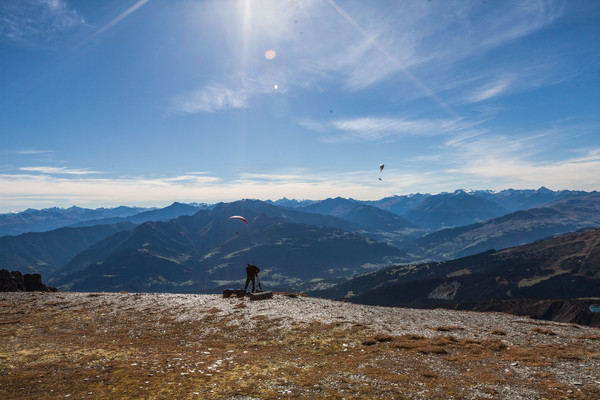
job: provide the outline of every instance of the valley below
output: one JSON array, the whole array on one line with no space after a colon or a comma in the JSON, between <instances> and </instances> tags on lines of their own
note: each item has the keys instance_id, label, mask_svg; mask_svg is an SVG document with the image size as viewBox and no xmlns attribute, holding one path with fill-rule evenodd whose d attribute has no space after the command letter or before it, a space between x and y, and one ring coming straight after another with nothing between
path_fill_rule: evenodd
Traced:
<instances>
[{"instance_id":1,"label":"valley below","mask_svg":"<svg viewBox=\"0 0 600 400\"><path fill-rule=\"evenodd\" d=\"M15 399L99 398L104 399L276 399L294 398L361 399L367 398L428 399L499 398L522 399L594 399L600 397L600 329L587 326L538 320L501 313L371 306L329 300L290 293L275 293L272 299L260 301L209 295L139 293L12 292L0 294L0 397Z\"/></svg>"}]
</instances>

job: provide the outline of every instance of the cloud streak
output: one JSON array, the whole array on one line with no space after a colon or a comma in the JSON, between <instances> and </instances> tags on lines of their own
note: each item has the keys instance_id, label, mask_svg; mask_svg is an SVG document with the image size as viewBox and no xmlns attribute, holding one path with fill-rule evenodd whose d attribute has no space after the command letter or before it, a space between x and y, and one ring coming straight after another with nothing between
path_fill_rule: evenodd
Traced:
<instances>
[{"instance_id":1,"label":"cloud streak","mask_svg":"<svg viewBox=\"0 0 600 400\"><path fill-rule=\"evenodd\" d=\"M477 103L495 99L514 94L561 83L573 77L573 71L567 72L561 61L541 62L535 65L531 64L527 66L517 66L513 65L502 69L492 69L475 74L468 84L463 88L464 92L462 102L467 103Z\"/></svg>"},{"instance_id":2,"label":"cloud streak","mask_svg":"<svg viewBox=\"0 0 600 400\"><path fill-rule=\"evenodd\" d=\"M497 97L505 93L510 89L512 84L515 80L508 78L503 78L487 84L482 87L477 89L473 92L467 96L467 102L479 102L493 98Z\"/></svg>"},{"instance_id":3,"label":"cloud streak","mask_svg":"<svg viewBox=\"0 0 600 400\"><path fill-rule=\"evenodd\" d=\"M590 154L583 158L568 159L558 162L549 162L545 161L535 162L517 158L488 158L470 163L461 171L466 174L476 176L483 181L495 181L497 186L503 182L512 187L524 187L528 188L544 186L561 189L598 190L600 183L598 172L600 168L600 149L594 149Z\"/></svg>"},{"instance_id":4,"label":"cloud streak","mask_svg":"<svg viewBox=\"0 0 600 400\"><path fill-rule=\"evenodd\" d=\"M3 0L0 4L0 37L10 42L33 45L49 41L61 33L85 24L85 19L67 5L66 1L62 0Z\"/></svg>"},{"instance_id":5,"label":"cloud streak","mask_svg":"<svg viewBox=\"0 0 600 400\"><path fill-rule=\"evenodd\" d=\"M570 151L560 147L564 137L574 138L578 136L595 135L596 125L561 125L538 131L518 134L503 134L488 132L476 136L460 135L449 138L442 149L449 164L454 166L454 172L460 175L465 182L471 181L479 183L475 187L489 187L491 183L499 189L508 187L521 188L533 188L543 186L559 189L597 190L600 184L600 177L597 173L600 163L600 147Z\"/></svg>"},{"instance_id":6,"label":"cloud streak","mask_svg":"<svg viewBox=\"0 0 600 400\"><path fill-rule=\"evenodd\" d=\"M250 99L256 95L275 93L280 94L286 92L286 79L280 76L267 75L256 78L250 78L241 73L235 78L230 80L230 84L223 84L217 83L206 86L192 92L179 95L174 97L171 102L171 109L176 112L187 113L207 112L210 113L229 108L244 108L248 107Z\"/></svg>"},{"instance_id":7,"label":"cloud streak","mask_svg":"<svg viewBox=\"0 0 600 400\"><path fill-rule=\"evenodd\" d=\"M300 125L307 129L327 134L318 139L327 143L336 143L370 141L377 141L396 137L413 136L429 137L439 135L462 132L476 132L476 124L466 122L460 119L419 119L397 118L365 117L346 119L338 119L326 122L307 120L301 121Z\"/></svg>"},{"instance_id":8,"label":"cloud streak","mask_svg":"<svg viewBox=\"0 0 600 400\"><path fill-rule=\"evenodd\" d=\"M121 13L114 18L106 24L97 30L94 34L90 39L92 39L104 33L113 27L131 14L147 3L150 0L138 0L138 1Z\"/></svg>"},{"instance_id":9,"label":"cloud streak","mask_svg":"<svg viewBox=\"0 0 600 400\"><path fill-rule=\"evenodd\" d=\"M56 152L54 150L32 149L21 149L19 150L0 150L0 154L7 154L28 155L32 155L45 154L52 153Z\"/></svg>"},{"instance_id":10,"label":"cloud streak","mask_svg":"<svg viewBox=\"0 0 600 400\"><path fill-rule=\"evenodd\" d=\"M72 169L64 167L39 166L41 167L22 167L18 170L29 172L38 172L44 174L54 174L75 175L79 175L96 174L101 172L84 169Z\"/></svg>"},{"instance_id":11,"label":"cloud streak","mask_svg":"<svg viewBox=\"0 0 600 400\"><path fill-rule=\"evenodd\" d=\"M437 93L448 84L447 76L453 72L459 62L500 47L540 30L560 17L562 11L551 2L528 1L495 3L488 5L473 2L461 3L437 2L406 2L382 8L371 8L363 3L341 5L332 0L323 2L276 2L260 8L269 10L269 19L258 9L245 14L244 24L255 28L241 31L246 49L235 47L222 49L223 60L239 67L238 74L243 74L247 82L217 78L211 82L207 82L191 93L180 95L173 108L183 113L214 112L229 107L248 107L253 97L270 92L251 81L266 81L273 70L278 70L278 79L285 82L290 89L336 85L345 90L354 91L362 90L392 79L410 83L413 87L408 89L409 96L427 96L455 119L458 115ZM514 88L516 82L509 77L485 84L478 89L468 88L470 101L477 102L496 97ZM257 48L268 48L266 44L275 42L294 63L277 63L265 71L259 59L248 59L247 55ZM299 25L298 29L282 25L281 21L306 21L310 15L310 25ZM413 72L417 67L434 77L427 84ZM513 59L506 68L524 68ZM236 25L236 21L232 20L222 26ZM230 18L238 17L232 12Z\"/></svg>"}]
</instances>

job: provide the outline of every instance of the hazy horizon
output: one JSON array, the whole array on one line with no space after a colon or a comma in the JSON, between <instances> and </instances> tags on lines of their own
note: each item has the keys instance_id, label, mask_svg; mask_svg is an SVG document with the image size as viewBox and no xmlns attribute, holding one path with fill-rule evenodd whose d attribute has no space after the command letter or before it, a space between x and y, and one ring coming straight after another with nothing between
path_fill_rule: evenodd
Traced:
<instances>
[{"instance_id":1,"label":"hazy horizon","mask_svg":"<svg viewBox=\"0 0 600 400\"><path fill-rule=\"evenodd\" d=\"M434 195L455 193L459 191L472 192L482 191L501 192L505 190L524 190L537 191L544 188L555 192L564 191L573 191L570 189L562 189L554 190L543 186L539 188L525 188L521 189L511 188L507 188L499 190L483 189L466 189L462 188L451 191L447 191L434 193L430 192L419 192L403 194L392 194L380 198L368 199L362 199L350 197L338 196L334 196L323 198L297 198L285 196L277 198L244 198L227 200L209 201L189 201L173 200L164 202L156 201L148 201L140 203L98 203L85 206L74 204L51 205L47 207L30 207L22 209L10 210L2 210L0 207L0 214L19 213L29 209L39 210L55 208L66 209L73 207L77 207L87 209L95 209L104 208L109 209L123 206L128 207L151 208L163 208L171 205L175 203L190 204L200 204L214 205L220 203L228 203L245 200L249 200L270 201L275 202L286 199L292 201L320 201L332 198L336 198L340 197L353 200L362 201L377 201L386 198L420 195ZM583 191L589 193L598 192L597 191Z\"/></svg>"}]
</instances>

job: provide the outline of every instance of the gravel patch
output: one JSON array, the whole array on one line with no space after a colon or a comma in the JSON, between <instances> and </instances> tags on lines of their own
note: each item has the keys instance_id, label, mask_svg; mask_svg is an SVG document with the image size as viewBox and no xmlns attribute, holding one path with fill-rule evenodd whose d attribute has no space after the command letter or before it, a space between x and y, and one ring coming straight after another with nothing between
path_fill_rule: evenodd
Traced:
<instances>
[{"instance_id":1,"label":"gravel patch","mask_svg":"<svg viewBox=\"0 0 600 400\"><path fill-rule=\"evenodd\" d=\"M125 315L147 316L145 328L125 325L132 343L150 327L156 327L157 340L163 330L178 324L185 326L202 321L203 336L210 335L211 330L233 333L267 327L275 336L268 346L272 346L278 340L288 340L283 332L291 332L300 327L310 330L311 325L326 326L325 337L316 331L313 344L298 337L288 344L291 355L294 346L304 346L308 351L339 352L359 357L368 353L374 355L358 364L361 368L330 375L321 383L326 387L357 392L366 383L376 392L380 386L391 393L397 390L409 390L412 398L443 398L443 384L434 383L441 379L470 379L472 373L485 375L484 369L492 366L496 381L484 382L464 389L466 398L494 398L527 399L545 398L536 388L535 383L552 378L550 389L563 394L568 398L586 398L585 393L600 393L600 328L538 320L503 313L462 311L440 309L432 310L369 306L329 300L294 294L276 294L269 300L252 301L247 298L224 298L218 295L135 293L90 293L59 292L55 293L0 293L5 326L25 315L43 309L58 316L63 310L71 315L85 314L93 319L98 330L115 330L101 321L122 320ZM193 350L197 357L189 360L193 343L203 338L183 336L181 341L182 359L172 358L162 369L185 367L180 380L203 369L206 377L214 378L226 365L245 362L253 365L250 359L245 360L247 350L220 349L223 354L217 355L213 349ZM440 338L446 340L440 354L433 348L425 353L395 350L403 338L410 337L431 338L431 347ZM312 396L311 391L299 391L298 383L289 383L282 376L263 384L263 390L279 393L285 398L293 398L292 393ZM338 342L336 347L327 347L329 333L343 334L358 329L374 343ZM481 364L476 355L477 347L487 344L515 351L504 351L494 364ZM311 370L318 367L306 358L299 365L296 359L278 360L277 370ZM424 368L417 380L396 384L393 375L405 380L417 364ZM127 364L137 368L145 363L152 367L158 360L142 360ZM30 332L59 329L61 327L47 326L42 322ZM532 348L539 349L534 361L528 358ZM251 353L254 346L267 346L263 341L247 347ZM231 397L238 399L262 398L246 395ZM202 358L216 358L202 365ZM317 398L323 387L313 389ZM468 353L472 341L475 353ZM86 326L91 320L81 320ZM516 358L506 358L509 353ZM11 348L7 354L15 354ZM587 351L595 356L587 357Z\"/></svg>"},{"instance_id":2,"label":"gravel patch","mask_svg":"<svg viewBox=\"0 0 600 400\"><path fill-rule=\"evenodd\" d=\"M32 309L39 302L56 301L62 309L94 308L100 304L117 313L123 310L133 310L144 312L159 310L164 314L179 321L192 321L208 310L223 317L235 314L239 317L231 323L252 327L257 321L266 319L274 321L282 328L288 328L294 323L299 324L311 322L361 324L378 333L396 336L410 334L432 337L448 331L455 337L467 339L478 339L499 338L508 344L523 345L531 343L553 345L571 343L586 335L600 335L600 329L573 324L539 320L497 312L479 312L438 309L434 310L371 306L291 294L274 294L273 298L267 300L251 301L247 298L224 298L219 295L170 294L158 293L89 293L67 292L35 294L18 292L4 295L4 301L13 299L20 303L27 298L36 299L29 304Z\"/></svg>"}]
</instances>

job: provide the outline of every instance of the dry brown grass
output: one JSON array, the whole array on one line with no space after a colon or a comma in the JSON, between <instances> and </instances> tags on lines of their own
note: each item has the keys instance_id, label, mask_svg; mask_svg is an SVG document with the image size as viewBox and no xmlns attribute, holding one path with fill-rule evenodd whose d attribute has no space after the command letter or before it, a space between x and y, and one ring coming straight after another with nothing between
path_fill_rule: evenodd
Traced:
<instances>
[{"instance_id":1,"label":"dry brown grass","mask_svg":"<svg viewBox=\"0 0 600 400\"><path fill-rule=\"evenodd\" d=\"M583 357L600 357L597 348L588 348L589 339L570 345L508 346L500 339L463 339L444 334L429 337L413 334L395 336L374 332L368 325L338 321L328 324L317 322L284 324L286 317L272 318L259 316L254 327L237 324L246 307L243 302L236 305L232 314L224 314L218 307L201 311L195 321L179 321L163 315L160 310L148 310L142 313L133 308L115 313L99 299L99 307L92 309L61 308L63 302L39 301L40 306L26 312L7 303L0 303L0 334L3 340L0 346L0 398L21 399L91 398L110 399L214 399L257 398L263 399L296 398L312 399L417 398L441 399L475 397L507 398L506 387L525 393L536 393L538 398L598 398L600 389L589 385L578 386L579 392L557 381L551 365L558 360L577 360ZM534 379L514 369L514 363L536 370ZM458 329L433 329L438 333Z\"/></svg>"},{"instance_id":2,"label":"dry brown grass","mask_svg":"<svg viewBox=\"0 0 600 400\"><path fill-rule=\"evenodd\" d=\"M453 331L462 330L466 329L464 327L452 326L439 326L441 327L437 327L431 328L432 330L442 332L446 332Z\"/></svg>"},{"instance_id":3,"label":"dry brown grass","mask_svg":"<svg viewBox=\"0 0 600 400\"><path fill-rule=\"evenodd\" d=\"M595 340L600 340L600 334L586 334L584 335L580 335L579 337L580 339Z\"/></svg>"},{"instance_id":4,"label":"dry brown grass","mask_svg":"<svg viewBox=\"0 0 600 400\"><path fill-rule=\"evenodd\" d=\"M532 329L532 332L540 334L549 335L554 336L552 335L556 335L556 333L551 330L537 327Z\"/></svg>"}]
</instances>

